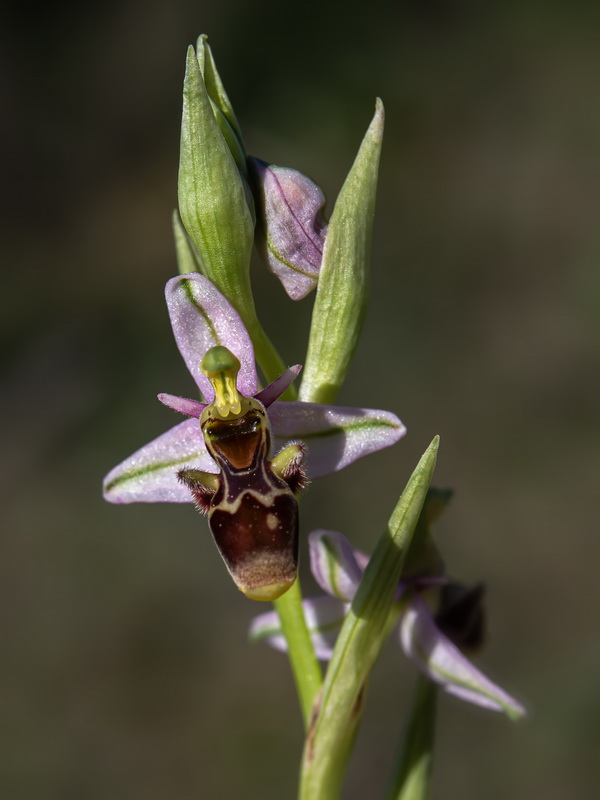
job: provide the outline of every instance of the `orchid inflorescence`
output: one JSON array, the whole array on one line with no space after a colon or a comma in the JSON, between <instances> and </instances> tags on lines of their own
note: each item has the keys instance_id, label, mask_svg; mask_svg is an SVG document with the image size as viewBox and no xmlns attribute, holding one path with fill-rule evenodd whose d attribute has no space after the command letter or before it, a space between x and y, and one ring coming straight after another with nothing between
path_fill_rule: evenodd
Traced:
<instances>
[{"instance_id":1,"label":"orchid inflorescence","mask_svg":"<svg viewBox=\"0 0 600 800\"><path fill-rule=\"evenodd\" d=\"M431 751L434 705L430 700L436 684L463 700L519 718L524 712L520 704L487 678L464 655L483 641L482 587L467 590L449 579L429 527L450 495L430 488L438 447L437 436L416 467L370 559L338 532L319 530L308 535L311 570L324 595L302 601L298 578L298 553L304 541L299 527L298 498L309 481L345 468L359 458L395 444L406 430L394 412L332 405L349 367L362 323L367 294L369 250L384 118L380 101L328 221L324 216L325 197L318 185L298 171L246 156L240 127L217 70L206 36L187 52L179 177L179 209L173 219L179 274L166 283L166 301L175 341L200 394L195 400L162 393L157 399L187 418L135 452L106 475L103 495L111 502L191 502L207 517L214 541L237 587L250 599L274 602L275 610L256 617L250 635L289 653L308 732L301 774L300 798L331 800L338 796L360 713L367 678L386 637L395 629L402 648L429 682L428 694L418 694L403 753L414 744ZM257 318L248 268L254 244L291 299L300 300L317 287L305 364L286 367ZM413 798L427 796L429 775L401 755L389 795L400 798L410 784ZM317 660L329 663L324 679ZM267 380L261 389L257 366Z\"/></svg>"}]
</instances>

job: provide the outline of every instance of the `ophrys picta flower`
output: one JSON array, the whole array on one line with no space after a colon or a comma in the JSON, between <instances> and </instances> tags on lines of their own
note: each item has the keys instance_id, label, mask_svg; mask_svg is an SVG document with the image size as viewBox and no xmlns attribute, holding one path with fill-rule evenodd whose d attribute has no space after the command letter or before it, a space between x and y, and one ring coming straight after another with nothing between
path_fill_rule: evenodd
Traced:
<instances>
[{"instance_id":1,"label":"ophrys picta flower","mask_svg":"<svg viewBox=\"0 0 600 800\"><path fill-rule=\"evenodd\" d=\"M131 455L105 476L104 497L114 503L147 502L195 502L201 510L209 512L213 538L239 590L253 599L275 599L294 583L297 567L298 530L295 494L304 483L304 472L312 479L343 468L358 458L394 443L406 432L397 416L386 411L277 400L301 370L294 366L260 392L251 341L237 312L209 280L196 272L171 279L166 286L167 305L177 345L201 393L203 401L160 394L159 399L169 407L190 417ZM273 458L271 450L283 447Z\"/></svg>"}]
</instances>

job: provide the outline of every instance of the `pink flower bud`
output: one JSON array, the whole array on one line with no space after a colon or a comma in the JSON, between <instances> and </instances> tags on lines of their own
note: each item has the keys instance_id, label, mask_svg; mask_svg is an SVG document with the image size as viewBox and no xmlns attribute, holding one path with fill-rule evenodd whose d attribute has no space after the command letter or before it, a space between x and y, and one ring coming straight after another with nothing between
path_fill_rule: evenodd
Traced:
<instances>
[{"instance_id":1,"label":"pink flower bud","mask_svg":"<svg viewBox=\"0 0 600 800\"><path fill-rule=\"evenodd\" d=\"M281 281L288 295L295 300L301 299L316 286L320 269L327 228L323 212L326 200L322 190L312 181L297 170L268 164L258 159L248 158L255 194L257 217L257 246L269 268Z\"/></svg>"}]
</instances>

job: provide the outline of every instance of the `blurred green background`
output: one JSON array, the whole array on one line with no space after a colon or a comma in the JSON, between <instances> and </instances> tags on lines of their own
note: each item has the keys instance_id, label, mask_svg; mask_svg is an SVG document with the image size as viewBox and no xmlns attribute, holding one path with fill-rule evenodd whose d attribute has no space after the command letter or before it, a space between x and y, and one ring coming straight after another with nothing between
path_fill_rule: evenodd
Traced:
<instances>
[{"instance_id":1,"label":"blurred green background","mask_svg":"<svg viewBox=\"0 0 600 800\"><path fill-rule=\"evenodd\" d=\"M176 270L169 220L176 196L181 87L186 46L206 31L252 154L306 171L334 200L380 94L387 116L374 240L372 298L361 344L340 402L396 410L410 431L399 445L312 485L302 506L304 534L316 526L337 529L370 550L418 457L436 432L443 437L435 482L457 493L436 531L452 575L488 584L489 644L480 661L486 671L528 706L530 716L520 724L441 697L434 797L582 799L596 796L599 775L600 665L597 514L600 201L600 15L596 4L545 2L427 2L348 4L242 2L125 2L75 8L15 6L2 32L4 281L2 304L2 635L0 796L9 800L191 800L195 798L293 798L302 733L286 659L246 640L248 622L260 608L235 592L202 521L190 506L108 506L100 497L101 476L126 455L173 424L174 416L153 399L159 390L188 396L193 390L170 333L163 297L163 284ZM345 797L377 798L387 775L416 673L391 643L375 669ZM289 363L302 362L312 300L293 305L274 278L256 262L253 281L262 319ZM317 589L306 575L306 594Z\"/></svg>"}]
</instances>

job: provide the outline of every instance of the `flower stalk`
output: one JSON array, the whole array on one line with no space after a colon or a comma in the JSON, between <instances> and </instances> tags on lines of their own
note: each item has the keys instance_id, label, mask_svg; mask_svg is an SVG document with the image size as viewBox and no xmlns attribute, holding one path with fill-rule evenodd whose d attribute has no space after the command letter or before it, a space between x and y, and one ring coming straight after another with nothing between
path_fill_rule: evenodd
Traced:
<instances>
[{"instance_id":1,"label":"flower stalk","mask_svg":"<svg viewBox=\"0 0 600 800\"><path fill-rule=\"evenodd\" d=\"M428 800L430 795L436 712L437 690L436 684L421 675L418 680L408 723L400 745L395 767L384 800Z\"/></svg>"},{"instance_id":2,"label":"flower stalk","mask_svg":"<svg viewBox=\"0 0 600 800\"><path fill-rule=\"evenodd\" d=\"M315 699L322 686L322 673L319 665L306 623L302 606L302 597L299 578L291 588L273 603L280 620L282 630L287 642L289 657L299 699L305 730L308 730Z\"/></svg>"}]
</instances>

